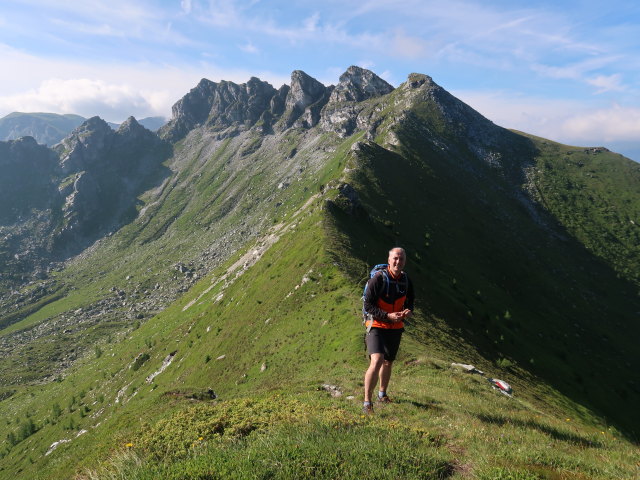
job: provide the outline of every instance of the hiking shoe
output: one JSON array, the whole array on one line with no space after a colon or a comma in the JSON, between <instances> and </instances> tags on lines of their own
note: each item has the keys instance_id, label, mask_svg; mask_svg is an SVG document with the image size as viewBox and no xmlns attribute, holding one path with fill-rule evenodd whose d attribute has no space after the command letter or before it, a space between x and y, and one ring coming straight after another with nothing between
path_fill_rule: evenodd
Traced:
<instances>
[{"instance_id":1,"label":"hiking shoe","mask_svg":"<svg viewBox=\"0 0 640 480\"><path fill-rule=\"evenodd\" d=\"M377 401L378 403L387 404L392 403L391 399L386 395L382 396L384 397L378 397Z\"/></svg>"},{"instance_id":2,"label":"hiking shoe","mask_svg":"<svg viewBox=\"0 0 640 480\"><path fill-rule=\"evenodd\" d=\"M373 407L374 406L370 404L368 405L364 405L362 409L363 414L366 415L370 415L374 413Z\"/></svg>"}]
</instances>

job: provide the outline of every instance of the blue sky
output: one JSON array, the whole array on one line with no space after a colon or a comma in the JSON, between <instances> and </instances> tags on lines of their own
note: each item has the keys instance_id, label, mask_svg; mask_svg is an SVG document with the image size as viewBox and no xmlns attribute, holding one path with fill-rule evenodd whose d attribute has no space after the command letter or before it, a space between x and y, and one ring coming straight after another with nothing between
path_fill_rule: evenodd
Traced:
<instances>
[{"instance_id":1,"label":"blue sky","mask_svg":"<svg viewBox=\"0 0 640 480\"><path fill-rule=\"evenodd\" d=\"M209 0L69 0L4 0L0 6L0 56L3 66L0 81L0 117L13 111L73 113L119 122L131 114L138 118L159 115L170 117L171 106L202 78L244 83L253 75L277 87L289 82L292 70L301 69L326 85L335 84L349 65L365 66L397 87L412 72L429 74L434 81L496 123L573 145L605 146L640 162L640 3L633 1L531 1L327 0L323 1Z\"/></svg>"}]
</instances>

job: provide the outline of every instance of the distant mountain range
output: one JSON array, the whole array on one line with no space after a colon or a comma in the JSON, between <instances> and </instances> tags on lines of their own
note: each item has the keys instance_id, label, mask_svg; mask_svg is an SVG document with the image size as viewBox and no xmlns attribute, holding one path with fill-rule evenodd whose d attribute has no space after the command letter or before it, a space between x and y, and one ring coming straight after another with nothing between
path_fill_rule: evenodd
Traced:
<instances>
[{"instance_id":1,"label":"distant mountain range","mask_svg":"<svg viewBox=\"0 0 640 480\"><path fill-rule=\"evenodd\" d=\"M88 119L81 116L72 114L32 113L13 112L0 119L0 141L14 140L26 136L31 136L40 144L51 146L59 142L68 135L77 127ZM157 130L167 122L163 117L146 117L137 122L149 130L153 131ZM118 130L119 124L107 122L113 130Z\"/></svg>"}]
</instances>

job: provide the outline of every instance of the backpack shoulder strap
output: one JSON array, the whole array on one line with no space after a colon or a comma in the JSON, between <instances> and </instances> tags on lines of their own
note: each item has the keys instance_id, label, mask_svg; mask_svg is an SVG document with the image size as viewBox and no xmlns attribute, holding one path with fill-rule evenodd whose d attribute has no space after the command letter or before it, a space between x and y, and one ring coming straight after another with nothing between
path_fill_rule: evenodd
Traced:
<instances>
[{"instance_id":1,"label":"backpack shoulder strap","mask_svg":"<svg viewBox=\"0 0 640 480\"><path fill-rule=\"evenodd\" d=\"M381 273L383 278L385 293L386 296L390 295L389 294L390 280L387 272L386 269L385 270L381 270Z\"/></svg>"}]
</instances>

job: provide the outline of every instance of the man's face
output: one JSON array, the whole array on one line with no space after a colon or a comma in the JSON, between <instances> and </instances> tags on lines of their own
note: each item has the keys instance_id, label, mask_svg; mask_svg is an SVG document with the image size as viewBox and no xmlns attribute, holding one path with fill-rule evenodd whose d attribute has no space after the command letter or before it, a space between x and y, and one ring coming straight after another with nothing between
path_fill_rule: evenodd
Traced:
<instances>
[{"instance_id":1,"label":"man's face","mask_svg":"<svg viewBox=\"0 0 640 480\"><path fill-rule=\"evenodd\" d=\"M404 254L403 250L399 249L392 249L389 255L388 262L391 273L395 276L399 275L404 267L406 262L405 254Z\"/></svg>"}]
</instances>

